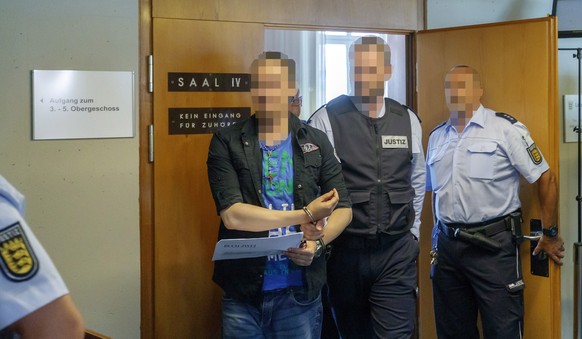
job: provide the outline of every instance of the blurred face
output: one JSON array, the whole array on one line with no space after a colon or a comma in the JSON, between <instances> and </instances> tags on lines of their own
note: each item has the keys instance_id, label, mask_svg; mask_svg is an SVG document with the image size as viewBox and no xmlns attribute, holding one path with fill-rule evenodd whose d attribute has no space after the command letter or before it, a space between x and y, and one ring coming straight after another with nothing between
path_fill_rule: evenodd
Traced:
<instances>
[{"instance_id":1,"label":"blurred face","mask_svg":"<svg viewBox=\"0 0 582 339\"><path fill-rule=\"evenodd\" d=\"M483 91L478 76L474 70L468 67L459 67L450 71L445 78L445 94L447 106L451 112L462 111L471 112L476 110L480 106L480 101Z\"/></svg>"},{"instance_id":2,"label":"blurred face","mask_svg":"<svg viewBox=\"0 0 582 339\"><path fill-rule=\"evenodd\" d=\"M293 79L289 79L288 68L285 64L287 60L273 59L261 59L258 66L253 70L251 94L254 108L259 117L269 116L273 117L274 115L287 116L289 105L289 98L295 94L296 91Z\"/></svg>"},{"instance_id":3,"label":"blurred face","mask_svg":"<svg viewBox=\"0 0 582 339\"><path fill-rule=\"evenodd\" d=\"M354 56L354 66L355 94L357 96L384 96L384 81L386 80L385 73L387 70L384 64L384 54L383 45L360 45L355 47Z\"/></svg>"}]
</instances>

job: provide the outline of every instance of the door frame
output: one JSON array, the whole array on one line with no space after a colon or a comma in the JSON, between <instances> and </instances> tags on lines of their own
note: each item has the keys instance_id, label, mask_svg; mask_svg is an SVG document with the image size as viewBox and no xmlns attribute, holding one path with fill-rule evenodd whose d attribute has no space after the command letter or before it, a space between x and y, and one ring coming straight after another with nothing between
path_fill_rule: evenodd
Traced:
<instances>
[{"instance_id":1,"label":"door frame","mask_svg":"<svg viewBox=\"0 0 582 339\"><path fill-rule=\"evenodd\" d=\"M153 45L152 36L153 22L152 13L152 0L139 0L139 7L138 11L139 17L139 70L138 74L139 84L139 111L138 125L139 147L139 173L140 241L140 330L142 339L154 339L154 273L154 214L153 201L154 197L153 186L153 164L149 162L149 126L153 124L153 94L148 91L149 75L149 69L148 56L152 54Z\"/></svg>"},{"instance_id":2,"label":"door frame","mask_svg":"<svg viewBox=\"0 0 582 339\"><path fill-rule=\"evenodd\" d=\"M139 0L139 30L140 34L139 43L139 84L140 88L139 95L139 157L140 195L139 199L140 209L140 266L141 288L141 339L153 339L155 334L154 279L155 270L154 263L154 193L153 189L154 173L154 166L149 161L149 153L150 141L149 126L153 124L153 93L148 92L149 78L149 65L148 56L153 53L153 33L152 0ZM265 23L264 27L307 30L324 30L335 29L377 32L396 34L402 34L406 36L407 78L407 98L408 104L412 105L416 102L414 67L414 31L402 30L393 30L382 28L377 29L356 27L348 27L342 28L333 26L278 25Z\"/></svg>"}]
</instances>

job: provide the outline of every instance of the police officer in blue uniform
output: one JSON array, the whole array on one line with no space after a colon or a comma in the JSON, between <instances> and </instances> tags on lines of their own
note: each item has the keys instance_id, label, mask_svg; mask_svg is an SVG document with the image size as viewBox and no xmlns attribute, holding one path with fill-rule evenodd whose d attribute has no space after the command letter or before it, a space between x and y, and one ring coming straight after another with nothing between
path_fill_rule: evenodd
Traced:
<instances>
[{"instance_id":1,"label":"police officer in blue uniform","mask_svg":"<svg viewBox=\"0 0 582 339\"><path fill-rule=\"evenodd\" d=\"M53 263L44 249L32 232L24 217L25 198L0 174L0 338L12 338L14 332L24 338L35 338L39 339L50 338L82 338L84 333L83 320L72 299L66 286Z\"/></svg>"},{"instance_id":2,"label":"police officer in blue uniform","mask_svg":"<svg viewBox=\"0 0 582 339\"><path fill-rule=\"evenodd\" d=\"M354 83L352 96L343 95L333 99L311 117L309 124L326 132L342 165L342 170L352 203L353 220L334 243L328 263L328 277L329 295L338 329L342 338L410 338L415 329L416 307L416 263L421 209L425 193L425 165L422 147L420 122L415 113L394 100L384 97L385 82L391 78L390 50L388 45L379 37L370 36L357 39L350 48L351 77Z\"/></svg>"},{"instance_id":3,"label":"police officer in blue uniform","mask_svg":"<svg viewBox=\"0 0 582 339\"><path fill-rule=\"evenodd\" d=\"M523 302L524 281L522 277L518 238L521 204L519 198L520 175L530 183L537 183L543 229L543 234L533 254L545 251L553 261L561 265L564 254L564 243L559 235L556 223L557 203L557 185L555 176L524 125L509 115L484 108L480 101L483 94L479 75L473 68L463 65L452 68L447 74L445 81L445 95L451 118L435 128L430 134L427 151L427 190L432 192L435 221L433 232L432 264L431 271L438 338L479 338L477 326L477 313L481 315L484 338L522 338L524 309Z\"/></svg>"}]
</instances>

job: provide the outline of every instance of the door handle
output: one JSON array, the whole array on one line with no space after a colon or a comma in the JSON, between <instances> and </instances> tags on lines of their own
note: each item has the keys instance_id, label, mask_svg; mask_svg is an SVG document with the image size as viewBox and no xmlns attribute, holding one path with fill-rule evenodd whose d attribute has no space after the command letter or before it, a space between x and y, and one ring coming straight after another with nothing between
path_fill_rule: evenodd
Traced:
<instances>
[{"instance_id":1,"label":"door handle","mask_svg":"<svg viewBox=\"0 0 582 339\"><path fill-rule=\"evenodd\" d=\"M541 237L541 235L539 235L536 233L532 233L528 236L529 235L525 235L524 234L523 239L531 241L539 241L539 240Z\"/></svg>"},{"instance_id":2,"label":"door handle","mask_svg":"<svg viewBox=\"0 0 582 339\"><path fill-rule=\"evenodd\" d=\"M523 236L524 239L530 240L530 258L531 274L544 277L549 277L549 258L547 254L543 251L537 254L538 255L533 255L533 252L537 245L540 238L542 234L542 225L541 220L537 219L530 219L530 236Z\"/></svg>"}]
</instances>

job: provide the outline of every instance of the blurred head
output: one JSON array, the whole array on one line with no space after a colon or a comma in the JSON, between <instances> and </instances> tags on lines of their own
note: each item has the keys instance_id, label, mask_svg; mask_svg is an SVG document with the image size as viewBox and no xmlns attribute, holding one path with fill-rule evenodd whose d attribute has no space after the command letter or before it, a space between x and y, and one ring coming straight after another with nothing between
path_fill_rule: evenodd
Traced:
<instances>
[{"instance_id":1,"label":"blurred head","mask_svg":"<svg viewBox=\"0 0 582 339\"><path fill-rule=\"evenodd\" d=\"M350 47L350 75L354 83L353 95L358 96L384 96L385 81L389 80L392 74L390 60L390 48L381 38L374 36L368 36L357 39Z\"/></svg>"},{"instance_id":2,"label":"blurred head","mask_svg":"<svg viewBox=\"0 0 582 339\"><path fill-rule=\"evenodd\" d=\"M266 52L261 54L251 65L251 95L254 109L259 118L279 116L287 116L289 109L289 105L290 99L296 94L295 73L295 62L284 54L279 52Z\"/></svg>"},{"instance_id":3,"label":"blurred head","mask_svg":"<svg viewBox=\"0 0 582 339\"><path fill-rule=\"evenodd\" d=\"M459 112L457 111L472 112L477 110L481 103L480 101L483 94L480 77L476 70L471 67L463 65L454 66L445 76L445 91L446 103L450 112Z\"/></svg>"}]
</instances>

